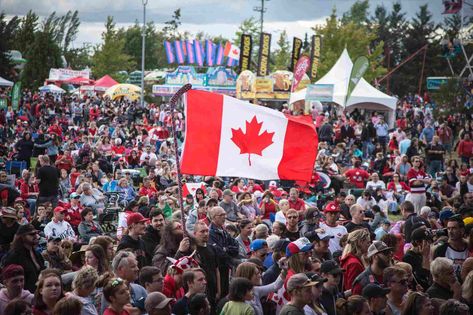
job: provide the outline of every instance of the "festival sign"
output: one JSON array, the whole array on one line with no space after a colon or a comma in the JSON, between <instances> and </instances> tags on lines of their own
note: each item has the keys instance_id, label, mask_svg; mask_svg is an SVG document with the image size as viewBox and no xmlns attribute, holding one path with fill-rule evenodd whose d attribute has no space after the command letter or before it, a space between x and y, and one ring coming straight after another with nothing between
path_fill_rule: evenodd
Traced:
<instances>
[{"instance_id":1,"label":"festival sign","mask_svg":"<svg viewBox=\"0 0 473 315\"><path fill-rule=\"evenodd\" d=\"M293 71L296 64L300 57L302 46L303 43L302 40L296 37L294 37L293 42L293 47L291 57L291 63L290 70Z\"/></svg>"},{"instance_id":2,"label":"festival sign","mask_svg":"<svg viewBox=\"0 0 473 315\"><path fill-rule=\"evenodd\" d=\"M13 88L11 93L12 105L12 109L15 111L17 111L19 107L20 94L21 90L21 82L16 82Z\"/></svg>"},{"instance_id":3,"label":"festival sign","mask_svg":"<svg viewBox=\"0 0 473 315\"><path fill-rule=\"evenodd\" d=\"M346 97L345 102L346 103L351 95L356 86L367 70L369 66L369 61L367 57L365 56L359 56L355 61L353 65L349 81L349 83Z\"/></svg>"},{"instance_id":4,"label":"festival sign","mask_svg":"<svg viewBox=\"0 0 473 315\"><path fill-rule=\"evenodd\" d=\"M310 68L309 74L311 81L315 80L317 73L318 67L320 60L321 40L321 36L319 35L313 35L312 38L311 47Z\"/></svg>"},{"instance_id":5,"label":"festival sign","mask_svg":"<svg viewBox=\"0 0 473 315\"><path fill-rule=\"evenodd\" d=\"M296 89L298 86L303 77L306 73L310 65L310 61L309 57L305 56L301 56L303 57L300 57L295 67L294 71L292 88L292 92L296 91Z\"/></svg>"},{"instance_id":6,"label":"festival sign","mask_svg":"<svg viewBox=\"0 0 473 315\"><path fill-rule=\"evenodd\" d=\"M256 77L254 73L248 70L246 70L241 72L237 79L236 84L236 97L239 99L254 99L256 95L256 89L255 85Z\"/></svg>"},{"instance_id":7,"label":"festival sign","mask_svg":"<svg viewBox=\"0 0 473 315\"><path fill-rule=\"evenodd\" d=\"M90 77L90 69L78 70L65 69L59 68L60 69L55 68L51 68L49 74L49 78L47 79L53 81L55 80L60 81L78 77L89 79Z\"/></svg>"},{"instance_id":8,"label":"festival sign","mask_svg":"<svg viewBox=\"0 0 473 315\"><path fill-rule=\"evenodd\" d=\"M258 59L258 63L257 76L259 77L263 77L269 74L269 58L270 54L271 38L271 34L266 33L262 33L260 39L259 55Z\"/></svg>"},{"instance_id":9,"label":"festival sign","mask_svg":"<svg viewBox=\"0 0 473 315\"><path fill-rule=\"evenodd\" d=\"M194 67L188 66L179 66L174 72L166 74L165 84L170 85L177 85L181 86L185 84L189 83L193 85L201 85L201 86L205 84L205 74L200 74L195 71Z\"/></svg>"},{"instance_id":10,"label":"festival sign","mask_svg":"<svg viewBox=\"0 0 473 315\"><path fill-rule=\"evenodd\" d=\"M305 97L306 102L316 101L323 102L331 102L333 101L334 85L332 84L312 84L307 86L306 99Z\"/></svg>"},{"instance_id":11,"label":"festival sign","mask_svg":"<svg viewBox=\"0 0 473 315\"><path fill-rule=\"evenodd\" d=\"M250 68L251 63L252 43L252 39L251 35L244 34L243 33L241 37L240 56L240 72L251 69Z\"/></svg>"},{"instance_id":12,"label":"festival sign","mask_svg":"<svg viewBox=\"0 0 473 315\"><path fill-rule=\"evenodd\" d=\"M207 71L206 76L207 76L206 81L206 86L225 87L235 87L236 85L237 75L232 69L228 69L223 67L214 67L216 68L211 68Z\"/></svg>"}]
</instances>

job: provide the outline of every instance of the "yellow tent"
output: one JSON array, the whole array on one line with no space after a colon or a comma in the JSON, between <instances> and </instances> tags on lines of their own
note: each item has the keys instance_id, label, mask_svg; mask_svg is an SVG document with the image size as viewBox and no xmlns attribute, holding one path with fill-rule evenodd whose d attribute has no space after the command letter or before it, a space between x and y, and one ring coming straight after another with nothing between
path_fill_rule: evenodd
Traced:
<instances>
[{"instance_id":1,"label":"yellow tent","mask_svg":"<svg viewBox=\"0 0 473 315\"><path fill-rule=\"evenodd\" d=\"M113 100L120 97L125 97L131 100L136 100L140 97L141 89L140 87L132 84L117 84L113 86L106 90L104 96L108 96L109 97Z\"/></svg>"}]
</instances>

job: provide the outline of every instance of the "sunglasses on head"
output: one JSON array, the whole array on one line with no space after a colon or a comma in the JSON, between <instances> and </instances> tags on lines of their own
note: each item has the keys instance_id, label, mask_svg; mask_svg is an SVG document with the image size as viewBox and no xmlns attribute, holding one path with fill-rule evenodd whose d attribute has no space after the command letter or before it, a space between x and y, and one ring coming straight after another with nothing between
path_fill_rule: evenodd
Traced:
<instances>
[{"instance_id":1,"label":"sunglasses on head","mask_svg":"<svg viewBox=\"0 0 473 315\"><path fill-rule=\"evenodd\" d=\"M114 279L111 283L111 286L114 288L119 285L123 284L124 282L124 280L120 278L118 278Z\"/></svg>"}]
</instances>

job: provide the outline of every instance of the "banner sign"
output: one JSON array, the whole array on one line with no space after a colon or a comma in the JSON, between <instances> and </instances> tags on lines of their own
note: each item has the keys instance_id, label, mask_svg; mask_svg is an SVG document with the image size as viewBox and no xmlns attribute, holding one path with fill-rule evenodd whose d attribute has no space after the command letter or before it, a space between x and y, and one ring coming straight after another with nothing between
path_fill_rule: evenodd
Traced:
<instances>
[{"instance_id":1,"label":"banner sign","mask_svg":"<svg viewBox=\"0 0 473 315\"><path fill-rule=\"evenodd\" d=\"M291 92L294 92L309 68L310 64L310 58L306 56L302 56L298 60L294 70L293 78L293 82Z\"/></svg>"},{"instance_id":2,"label":"banner sign","mask_svg":"<svg viewBox=\"0 0 473 315\"><path fill-rule=\"evenodd\" d=\"M303 43L302 40L296 37L294 37L293 42L293 47L291 56L291 60L290 71L294 71L293 70L296 64L300 57L302 46Z\"/></svg>"},{"instance_id":3,"label":"banner sign","mask_svg":"<svg viewBox=\"0 0 473 315\"><path fill-rule=\"evenodd\" d=\"M428 90L439 90L441 86L447 83L452 78L446 77L427 77L426 81Z\"/></svg>"},{"instance_id":4,"label":"banner sign","mask_svg":"<svg viewBox=\"0 0 473 315\"><path fill-rule=\"evenodd\" d=\"M16 82L13 88L11 94L12 104L12 108L15 112L16 111L19 109L19 104L21 88L21 82Z\"/></svg>"},{"instance_id":5,"label":"banner sign","mask_svg":"<svg viewBox=\"0 0 473 315\"><path fill-rule=\"evenodd\" d=\"M48 80L66 80L71 78L80 77L89 79L90 77L90 69L78 70L65 69L61 69L51 68L49 73L49 77Z\"/></svg>"},{"instance_id":6,"label":"banner sign","mask_svg":"<svg viewBox=\"0 0 473 315\"><path fill-rule=\"evenodd\" d=\"M367 57L365 56L360 56L354 62L350 77L349 82L345 103L347 102L349 98L356 86L367 70L369 66L369 61Z\"/></svg>"},{"instance_id":7,"label":"banner sign","mask_svg":"<svg viewBox=\"0 0 473 315\"><path fill-rule=\"evenodd\" d=\"M317 73L320 60L321 40L321 36L319 35L313 35L312 37L311 48L310 69L309 76L311 80L311 81L315 80Z\"/></svg>"},{"instance_id":8,"label":"banner sign","mask_svg":"<svg viewBox=\"0 0 473 315\"><path fill-rule=\"evenodd\" d=\"M307 102L314 101L327 102L331 102L333 101L333 97L334 85L332 84L312 84L307 86L306 98L305 98Z\"/></svg>"},{"instance_id":9,"label":"banner sign","mask_svg":"<svg viewBox=\"0 0 473 315\"><path fill-rule=\"evenodd\" d=\"M269 58L270 54L271 38L271 34L266 33L262 33L260 39L259 55L258 59L258 63L257 76L262 77L268 75L269 71Z\"/></svg>"},{"instance_id":10,"label":"banner sign","mask_svg":"<svg viewBox=\"0 0 473 315\"><path fill-rule=\"evenodd\" d=\"M243 33L241 37L240 54L240 72L251 69L250 68L251 63L252 43L252 39L251 35L244 34Z\"/></svg>"}]
</instances>

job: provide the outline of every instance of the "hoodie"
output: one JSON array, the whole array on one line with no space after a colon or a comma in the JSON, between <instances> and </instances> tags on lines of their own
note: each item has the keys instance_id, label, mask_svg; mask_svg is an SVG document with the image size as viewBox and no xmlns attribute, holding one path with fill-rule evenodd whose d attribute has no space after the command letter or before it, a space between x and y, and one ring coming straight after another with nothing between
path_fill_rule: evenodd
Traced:
<instances>
[{"instance_id":1,"label":"hoodie","mask_svg":"<svg viewBox=\"0 0 473 315\"><path fill-rule=\"evenodd\" d=\"M12 299L10 299L7 295L7 290L8 289L4 288L0 290L0 314L4 314L4 310L7 305ZM18 298L32 304L32 303L34 296L30 291L26 290L23 289L19 297Z\"/></svg>"},{"instance_id":2,"label":"hoodie","mask_svg":"<svg viewBox=\"0 0 473 315\"><path fill-rule=\"evenodd\" d=\"M341 258L340 263L340 267L345 270L344 277L343 290L346 291L351 289L354 281L357 276L365 270L364 266L361 260L356 256L350 253L349 254Z\"/></svg>"}]
</instances>

